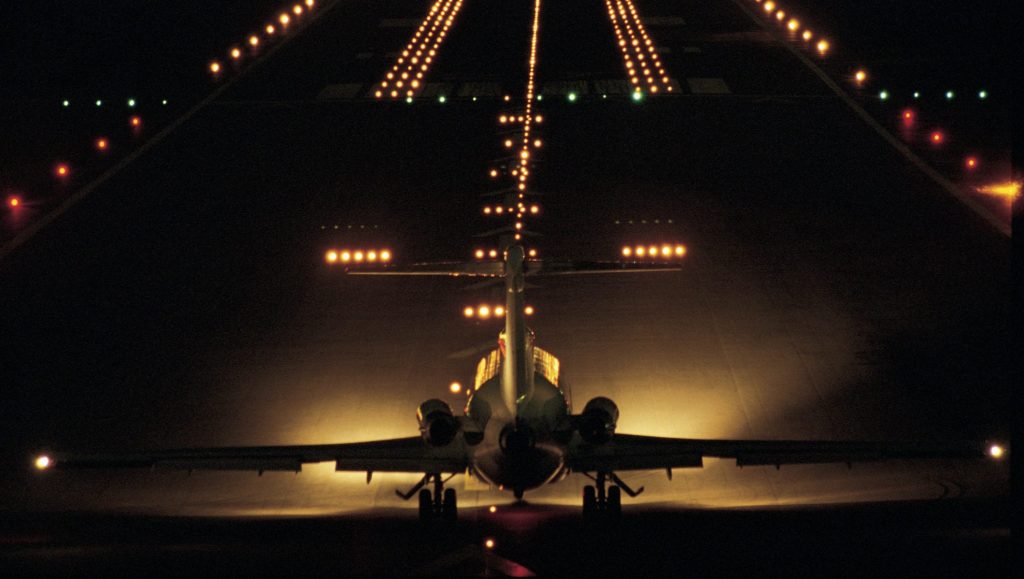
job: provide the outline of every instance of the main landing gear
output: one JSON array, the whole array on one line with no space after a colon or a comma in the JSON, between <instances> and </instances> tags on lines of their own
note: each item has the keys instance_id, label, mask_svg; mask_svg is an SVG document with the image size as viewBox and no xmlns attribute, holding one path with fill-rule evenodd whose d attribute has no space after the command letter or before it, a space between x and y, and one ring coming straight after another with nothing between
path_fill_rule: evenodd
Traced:
<instances>
[{"instance_id":1,"label":"main landing gear","mask_svg":"<svg viewBox=\"0 0 1024 579\"><path fill-rule=\"evenodd\" d=\"M611 519L618 519L621 515L621 495L624 491L629 497L635 497L642 493L644 488L634 491L612 472L599 472L596 477L586 473L582 474L595 481L596 485L585 485L583 492L583 515L585 519L592 519L601 516ZM606 489L606 483L609 479L615 483Z\"/></svg>"},{"instance_id":2,"label":"main landing gear","mask_svg":"<svg viewBox=\"0 0 1024 579\"><path fill-rule=\"evenodd\" d=\"M396 490L396 494L404 500L408 500L418 493L419 507L419 517L422 522L437 520L453 523L457 520L457 501L455 489L445 489L444 484L453 478L455 473L443 479L440 473L427 473L414 487L405 493ZM433 483L433 492L423 486Z\"/></svg>"}]
</instances>

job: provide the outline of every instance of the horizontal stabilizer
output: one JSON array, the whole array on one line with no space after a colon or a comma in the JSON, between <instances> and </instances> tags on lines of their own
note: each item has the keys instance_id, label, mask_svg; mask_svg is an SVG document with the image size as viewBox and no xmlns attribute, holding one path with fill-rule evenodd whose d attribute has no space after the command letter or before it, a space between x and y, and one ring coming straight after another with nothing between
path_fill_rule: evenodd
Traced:
<instances>
[{"instance_id":1,"label":"horizontal stabilizer","mask_svg":"<svg viewBox=\"0 0 1024 579\"><path fill-rule=\"evenodd\" d=\"M502 277L504 273L504 263L497 261L453 262L440 262L411 264L372 269L354 268L346 270L348 275L401 276L435 276Z\"/></svg>"},{"instance_id":2,"label":"horizontal stabilizer","mask_svg":"<svg viewBox=\"0 0 1024 579\"><path fill-rule=\"evenodd\" d=\"M606 262L594 261L548 261L529 261L525 263L525 276L548 275L603 274L610 273L631 273L680 271L682 265L675 263L649 264L641 263Z\"/></svg>"}]
</instances>

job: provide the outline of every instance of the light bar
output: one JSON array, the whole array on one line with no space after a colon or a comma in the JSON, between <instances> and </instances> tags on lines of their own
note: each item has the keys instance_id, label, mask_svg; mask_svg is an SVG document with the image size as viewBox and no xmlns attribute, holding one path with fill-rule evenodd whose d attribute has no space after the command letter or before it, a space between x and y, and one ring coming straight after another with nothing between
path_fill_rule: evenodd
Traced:
<instances>
[{"instance_id":1,"label":"light bar","mask_svg":"<svg viewBox=\"0 0 1024 579\"><path fill-rule=\"evenodd\" d=\"M465 306L462 311L463 317L469 319L477 319L484 320L504 317L506 312L504 305L498 305L480 304L476 306ZM524 307L524 314L530 316L534 314L535 310L532 306L528 305Z\"/></svg>"},{"instance_id":2,"label":"light bar","mask_svg":"<svg viewBox=\"0 0 1024 579\"><path fill-rule=\"evenodd\" d=\"M437 0L431 7L426 16L391 68L380 83L374 93L375 98L389 97L394 100L402 97L411 98L422 86L423 80L461 7L463 0Z\"/></svg>"},{"instance_id":3,"label":"light bar","mask_svg":"<svg viewBox=\"0 0 1024 579\"><path fill-rule=\"evenodd\" d=\"M687 253L686 245L680 244L653 243L647 244L624 245L619 252L621 256L625 261L640 262L656 262L673 261L683 258Z\"/></svg>"},{"instance_id":4,"label":"light bar","mask_svg":"<svg viewBox=\"0 0 1024 579\"><path fill-rule=\"evenodd\" d=\"M656 94L660 91L670 92L673 90L652 40L647 33L637 12L632 0L605 0L608 15L613 26L617 44L621 51L628 78L634 93L642 93L644 86L651 94Z\"/></svg>"},{"instance_id":5,"label":"light bar","mask_svg":"<svg viewBox=\"0 0 1024 579\"><path fill-rule=\"evenodd\" d=\"M325 262L331 265L338 264L386 264L391 262L393 258L393 254L391 250L386 248L374 249L353 249L343 248L341 249L333 248L326 251L324 255Z\"/></svg>"}]
</instances>

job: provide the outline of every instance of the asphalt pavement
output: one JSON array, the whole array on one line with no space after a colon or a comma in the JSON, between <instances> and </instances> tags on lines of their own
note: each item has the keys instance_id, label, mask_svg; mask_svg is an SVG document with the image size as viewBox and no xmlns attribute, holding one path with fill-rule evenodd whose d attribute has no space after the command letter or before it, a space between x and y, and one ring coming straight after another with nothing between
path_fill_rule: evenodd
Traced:
<instances>
[{"instance_id":1,"label":"asphalt pavement","mask_svg":"<svg viewBox=\"0 0 1024 579\"><path fill-rule=\"evenodd\" d=\"M179 525L202 538L194 559L216 569L212 552L242 560L250 543L287 558L297 552L276 539L288 528L326 548L325 527L385 537L387 522L415 544L414 511L392 493L417 476L337 474L326 464L299 474L30 472L28 459L34 451L345 442L411 435L418 403L439 396L459 407L465 395L448 392L449 382L471 383L476 361L497 340L498 323L463 319L462 307L496 300L494 291L456 279L352 278L323 263L326 248L372 243L391 248L397 261L470 258L494 223L481 213L479 194L497 188L486 172L503 153L497 115L521 105L530 5L464 4L419 100L377 103L370 92L423 13L418 3L338 2L287 45L0 262L0 350L3 355L2 457L11 475L0 484L5 566L58 573L73 561L116 568L117 550L82 546L95 528L101 545L134 544L116 528L136 528L156 546L125 563L129 569L169 557ZM1010 240L900 156L801 63L732 3L650 2L639 6L678 91L634 103L622 89L624 74L603 8L590 2L544 3L539 54L541 139L535 182L542 210L530 242L545 257L616 260L623 244L681 242L689 248L681 271L667 274L570 277L539 281L528 292L538 344L560 358L577 410L592 396L605 395L619 403L619 432L683 437L846 439L1006 439L1010 426ZM573 560L597 570L603 561L644 558L647 571L672 573L705 554L697 572L754 570L766 554L818 550L811 560L840 571L844 559L859 558L866 573L938 561L962 570L992 556L982 574L1001 574L1010 556L1003 506L1010 482L1006 464L914 463L747 468L711 461L702 470L627 474L625 480L648 491L625 505L630 539L555 555L575 528L582 476L527 494L529 506L511 507L512 495L455 481L468 520L456 544L476 545L485 534L502 534L496 553L540 572L569 572ZM346 548L326 569L383 573L475 571L459 562L485 556L473 551L438 564L433 538L404 560L380 567L394 548ZM729 562L730 553L768 528L774 536L746 558ZM258 540L211 528L240 518L258 530ZM908 558L895 568L879 537L895 537ZM527 514L497 524L482 510L493 504ZM679 544L678 551L644 550L640 538ZM779 569L801 570L775 557Z\"/></svg>"}]
</instances>

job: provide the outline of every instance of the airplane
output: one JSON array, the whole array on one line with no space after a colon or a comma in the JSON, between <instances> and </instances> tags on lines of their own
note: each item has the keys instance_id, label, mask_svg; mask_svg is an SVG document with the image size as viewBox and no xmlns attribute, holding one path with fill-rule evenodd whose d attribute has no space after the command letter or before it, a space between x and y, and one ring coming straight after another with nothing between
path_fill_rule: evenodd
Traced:
<instances>
[{"instance_id":1,"label":"airplane","mask_svg":"<svg viewBox=\"0 0 1024 579\"><path fill-rule=\"evenodd\" d=\"M560 384L560 361L535 345L535 336L525 323L525 276L620 272L669 271L680 269L678 264L624 264L616 262L567 262L528 260L521 244L505 237L501 260L410 265L402 269L391 265L347 271L356 275L440 275L497 278L504 281L506 315L497 347L479 361L474 387L461 416L441 399L428 399L417 408L418 436L356 443L284 446L197 448L95 454L54 452L37 456L35 466L38 470L86 468L163 468L189 470L301 471L304 464L334 462L336 471L366 471L368 484L374 472L399 472L424 474L411 489L395 493L405 501L418 496L420 520L454 522L457 517L457 493L445 484L458 474L472 476L522 499L526 491L565 479L571 473L582 473L594 482L583 487L583 517L609 519L621 516L622 493L635 498L644 488L633 490L617 473L638 470L665 470L670 479L674 468L702 468L705 457L734 459L737 466L862 462L899 459L1001 459L1006 451L999 443L951 442L718 440L667 438L617 433L618 406L606 396L590 399L579 414L573 414L568 393Z\"/></svg>"}]
</instances>

